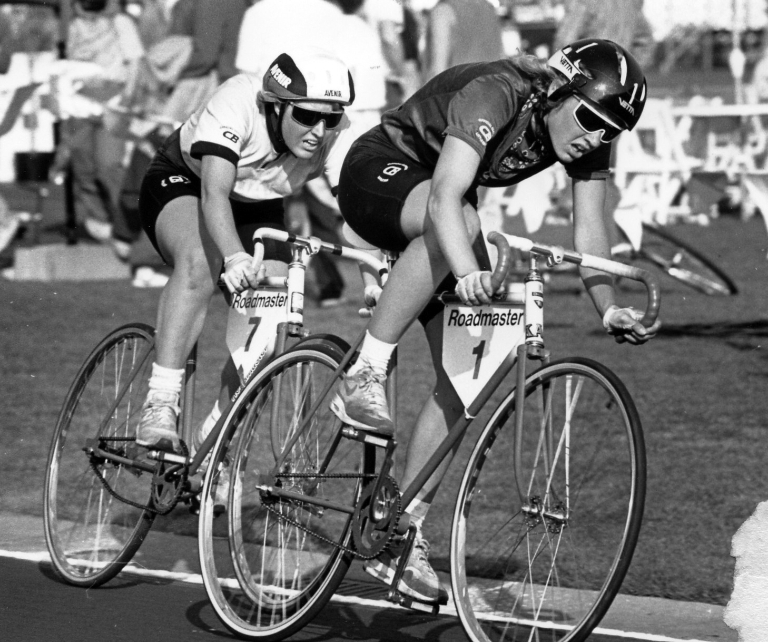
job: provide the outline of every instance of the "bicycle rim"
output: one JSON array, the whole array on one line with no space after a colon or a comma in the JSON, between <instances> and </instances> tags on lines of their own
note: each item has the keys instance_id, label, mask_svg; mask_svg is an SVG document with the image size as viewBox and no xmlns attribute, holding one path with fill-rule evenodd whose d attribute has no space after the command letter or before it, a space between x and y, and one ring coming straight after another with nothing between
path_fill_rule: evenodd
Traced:
<instances>
[{"instance_id":1,"label":"bicycle rim","mask_svg":"<svg viewBox=\"0 0 768 642\"><path fill-rule=\"evenodd\" d=\"M634 404L618 378L601 365L583 358L549 364L527 378L523 430L516 438L515 420L517 399L514 391L502 402L482 432L466 468L458 496L452 531L451 564L454 598L466 633L476 642L519 640L578 642L584 640L603 617L619 589L631 560L641 523L645 490L645 456L641 427Z\"/></svg>"},{"instance_id":2,"label":"bicycle rim","mask_svg":"<svg viewBox=\"0 0 768 642\"><path fill-rule=\"evenodd\" d=\"M301 424L330 379L341 358L337 348L331 344L293 350L278 358L248 386L230 415L212 457L212 471L206 475L200 521L200 551L205 587L218 614L229 630L243 637L276 640L285 638L308 623L329 600L351 563L351 554L342 552L334 543L350 546L350 515L329 509L324 510L296 501L270 501L258 487L273 484L300 494L353 505L361 486L359 477L317 479L300 475L317 473L341 425L328 408L329 397L323 401L284 461L278 478L268 475L287 441ZM358 475L373 466L359 442L338 440L326 473ZM227 514L214 522L213 506L217 495L226 496Z\"/></svg>"},{"instance_id":3,"label":"bicycle rim","mask_svg":"<svg viewBox=\"0 0 768 642\"><path fill-rule=\"evenodd\" d=\"M710 259L700 252L667 231L653 226L643 225L643 238L639 256L656 265L673 278L698 291L711 296L727 296L736 294L738 290L732 279Z\"/></svg>"},{"instance_id":4,"label":"bicycle rim","mask_svg":"<svg viewBox=\"0 0 768 642\"><path fill-rule=\"evenodd\" d=\"M145 396L154 352L153 329L141 323L122 327L107 336L91 354L81 368L68 393L58 419L49 454L44 499L45 506L44 519L47 544L55 569L67 581L76 585L97 586L114 577L132 558L152 524L154 514L126 503L108 491L107 486L117 495L143 507L149 503L152 475L135 468L91 456L83 449L96 444L130 460L140 452L133 442Z\"/></svg>"}]
</instances>

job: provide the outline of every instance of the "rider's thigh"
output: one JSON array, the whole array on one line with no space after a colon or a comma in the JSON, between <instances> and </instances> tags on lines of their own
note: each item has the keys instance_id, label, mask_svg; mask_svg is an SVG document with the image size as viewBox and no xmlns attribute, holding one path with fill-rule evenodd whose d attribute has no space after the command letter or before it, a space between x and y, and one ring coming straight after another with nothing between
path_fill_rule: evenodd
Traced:
<instances>
[{"instance_id":1,"label":"rider's thigh","mask_svg":"<svg viewBox=\"0 0 768 642\"><path fill-rule=\"evenodd\" d=\"M432 180L425 180L410 191L403 205L401 215L401 226L404 234L410 240L424 235L431 226L427 211L427 206ZM475 207L462 197L462 208L469 238L474 239L480 231L480 220Z\"/></svg>"},{"instance_id":2,"label":"rider's thigh","mask_svg":"<svg viewBox=\"0 0 768 642\"><path fill-rule=\"evenodd\" d=\"M199 199L192 196L182 196L169 202L159 214L155 228L158 244L163 255L174 268L174 273L185 278L194 287L212 288L218 278L221 267L221 256L204 223Z\"/></svg>"}]
</instances>

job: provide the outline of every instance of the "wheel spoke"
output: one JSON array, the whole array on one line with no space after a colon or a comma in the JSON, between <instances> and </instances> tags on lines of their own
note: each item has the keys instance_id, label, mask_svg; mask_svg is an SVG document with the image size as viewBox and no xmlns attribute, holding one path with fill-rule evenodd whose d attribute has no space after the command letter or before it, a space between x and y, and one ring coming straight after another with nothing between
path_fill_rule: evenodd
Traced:
<instances>
[{"instance_id":1,"label":"wheel spoke","mask_svg":"<svg viewBox=\"0 0 768 642\"><path fill-rule=\"evenodd\" d=\"M316 477L337 431L338 422L325 401L318 405L318 397L331 381L341 355L337 348L294 350L274 359L242 392L223 429L228 438L221 440L212 457L212 465L229 458L232 479L242 486L243 492L232 495L233 502L228 507L229 536L228 551L213 541L212 501L202 501L200 541L204 583L218 616L233 632L246 637L283 637L315 614L329 598L342 578L350 559L337 546L347 545L349 515L326 508L321 509L309 503L270 494L270 487L337 502L347 500L351 505L358 492L359 478ZM328 472L361 470L363 463L363 444L342 439L331 454ZM317 405L314 416L307 414Z\"/></svg>"},{"instance_id":2,"label":"wheel spoke","mask_svg":"<svg viewBox=\"0 0 768 642\"><path fill-rule=\"evenodd\" d=\"M108 450L123 440L133 438L136 425L137 413L145 397L153 346L152 329L147 326L131 325L119 329L107 336L88 358L79 373L64 403L57 425L49 457L45 494L45 524L48 547L57 572L68 582L94 587L114 577L136 552L152 522L152 517L116 498L112 493L143 505L148 503L151 485L151 475L138 476L129 472L124 465L102 460L93 460L107 487L93 470L90 455L84 451L87 442L99 443Z\"/></svg>"},{"instance_id":3,"label":"wheel spoke","mask_svg":"<svg viewBox=\"0 0 768 642\"><path fill-rule=\"evenodd\" d=\"M527 398L524 404L512 394L501 403L482 433L465 471L454 518L451 567L459 614L471 639L479 642L526 639L544 641L584 640L608 607L626 570L639 528L644 484L644 454L641 431L633 403L616 377L597 363L583 361L549 364L526 381ZM525 478L525 494L508 489L517 477ZM516 435L517 407L525 408L521 434ZM515 475L509 476L508 461L515 461Z\"/></svg>"}]
</instances>

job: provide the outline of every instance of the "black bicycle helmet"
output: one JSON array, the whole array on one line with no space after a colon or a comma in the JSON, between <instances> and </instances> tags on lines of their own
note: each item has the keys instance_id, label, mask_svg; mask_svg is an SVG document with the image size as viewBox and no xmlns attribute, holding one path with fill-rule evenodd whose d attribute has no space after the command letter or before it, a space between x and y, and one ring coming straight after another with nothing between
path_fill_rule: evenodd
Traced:
<instances>
[{"instance_id":1,"label":"black bicycle helmet","mask_svg":"<svg viewBox=\"0 0 768 642\"><path fill-rule=\"evenodd\" d=\"M568 95L575 95L587 102L610 121L624 129L632 130L641 116L647 97L647 84L641 68L632 55L619 45L609 40L589 38L576 41L556 52L548 61L549 66L565 76L569 82L552 93L550 99L556 101Z\"/></svg>"}]
</instances>

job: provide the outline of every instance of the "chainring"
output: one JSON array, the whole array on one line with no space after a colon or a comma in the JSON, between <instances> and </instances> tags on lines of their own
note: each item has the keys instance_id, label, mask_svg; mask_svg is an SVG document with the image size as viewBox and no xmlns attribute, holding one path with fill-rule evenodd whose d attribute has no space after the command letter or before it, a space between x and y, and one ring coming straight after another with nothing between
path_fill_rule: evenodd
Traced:
<instances>
[{"instance_id":1,"label":"chainring","mask_svg":"<svg viewBox=\"0 0 768 642\"><path fill-rule=\"evenodd\" d=\"M372 497L377 483L373 479L363 490L355 508L351 525L354 545L357 553L366 560L377 556L388 546L396 531L401 512L400 492L395 480L389 476L385 476L381 481L377 497ZM372 501L376 501L376 510L380 517L374 521L371 517L371 507Z\"/></svg>"},{"instance_id":2,"label":"chainring","mask_svg":"<svg viewBox=\"0 0 768 642\"><path fill-rule=\"evenodd\" d=\"M158 462L152 482L150 507L153 512L162 515L169 513L177 504L187 486L188 474L188 466L183 466L179 469L177 464L171 464L167 462ZM182 453L185 457L189 457L189 451L184 441L180 440ZM175 472L168 474L168 468L175 468Z\"/></svg>"}]
</instances>

